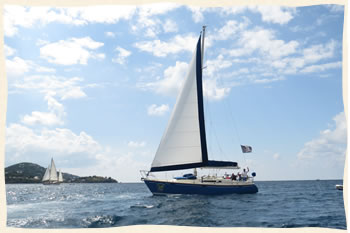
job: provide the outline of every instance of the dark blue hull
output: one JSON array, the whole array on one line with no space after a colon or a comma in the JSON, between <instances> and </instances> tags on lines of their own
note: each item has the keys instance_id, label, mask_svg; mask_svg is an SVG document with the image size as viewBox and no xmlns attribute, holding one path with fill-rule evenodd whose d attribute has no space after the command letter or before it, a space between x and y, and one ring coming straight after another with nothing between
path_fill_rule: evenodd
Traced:
<instances>
[{"instance_id":1,"label":"dark blue hull","mask_svg":"<svg viewBox=\"0 0 350 233\"><path fill-rule=\"evenodd\" d=\"M243 185L226 185L204 184L187 184L181 183L167 182L151 180L143 180L151 192L155 195L170 194L194 194L209 195L232 194L234 193L239 194L250 194L257 193L258 189L255 184Z\"/></svg>"}]
</instances>

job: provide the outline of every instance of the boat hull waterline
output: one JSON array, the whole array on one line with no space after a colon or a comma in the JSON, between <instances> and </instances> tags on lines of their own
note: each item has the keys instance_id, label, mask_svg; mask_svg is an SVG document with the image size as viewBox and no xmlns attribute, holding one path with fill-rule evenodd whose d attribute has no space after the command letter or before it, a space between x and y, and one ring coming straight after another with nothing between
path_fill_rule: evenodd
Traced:
<instances>
[{"instance_id":1,"label":"boat hull waterline","mask_svg":"<svg viewBox=\"0 0 350 233\"><path fill-rule=\"evenodd\" d=\"M155 195L178 194L191 194L210 195L233 194L253 194L258 192L258 188L254 183L244 184L225 185L213 183L188 183L165 181L161 181L146 179L143 180L151 192Z\"/></svg>"}]
</instances>

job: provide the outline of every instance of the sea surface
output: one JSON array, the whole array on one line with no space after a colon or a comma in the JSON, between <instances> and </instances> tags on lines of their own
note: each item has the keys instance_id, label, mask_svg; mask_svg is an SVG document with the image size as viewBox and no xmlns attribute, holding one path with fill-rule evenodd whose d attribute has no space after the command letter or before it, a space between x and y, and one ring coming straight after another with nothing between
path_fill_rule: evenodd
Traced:
<instances>
[{"instance_id":1,"label":"sea surface","mask_svg":"<svg viewBox=\"0 0 350 233\"><path fill-rule=\"evenodd\" d=\"M7 202L7 225L12 227L31 228L93 228L137 225L141 224L216 227L272 227L277 228L320 227L346 229L346 223L343 196L343 192L335 189L335 184L342 184L341 180L319 181L276 181L256 182L260 192L253 194L235 194L216 196L186 195L160 196L153 196L143 183L75 184L48 185L36 184L6 184Z\"/></svg>"}]
</instances>

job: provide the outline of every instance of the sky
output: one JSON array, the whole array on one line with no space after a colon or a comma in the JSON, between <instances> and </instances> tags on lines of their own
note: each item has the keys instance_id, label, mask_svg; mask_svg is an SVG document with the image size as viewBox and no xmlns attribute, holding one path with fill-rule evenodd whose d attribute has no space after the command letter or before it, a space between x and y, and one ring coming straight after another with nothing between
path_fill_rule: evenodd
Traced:
<instances>
[{"instance_id":1,"label":"sky","mask_svg":"<svg viewBox=\"0 0 350 233\"><path fill-rule=\"evenodd\" d=\"M140 182L140 170L149 170L154 156L176 100L203 25L206 25L203 79L205 118L209 158L213 160L230 160L257 173L256 180L343 179L347 137L342 88L342 39L344 15L344 7L339 5L320 5L301 7L263 6L218 7L214 8L195 7L171 3L160 3L138 6L105 6L65 8L31 7L8 5L4 7L4 27L6 68L8 87L8 97L6 123L5 166L23 162L32 162L47 167L53 156L57 169L80 176L98 175L111 177L123 182ZM254 152L242 154L240 144L252 146Z\"/></svg>"}]
</instances>

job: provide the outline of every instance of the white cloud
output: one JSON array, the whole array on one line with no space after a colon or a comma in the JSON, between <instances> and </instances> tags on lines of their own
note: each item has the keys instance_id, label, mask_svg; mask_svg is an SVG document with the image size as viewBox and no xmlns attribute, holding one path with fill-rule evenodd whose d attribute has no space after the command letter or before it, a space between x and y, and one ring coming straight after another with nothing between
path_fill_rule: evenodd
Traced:
<instances>
[{"instance_id":1,"label":"white cloud","mask_svg":"<svg viewBox=\"0 0 350 233\"><path fill-rule=\"evenodd\" d=\"M78 135L68 129L58 128L52 130L44 129L37 132L25 126L18 124L10 124L6 129L6 148L7 154L12 154L19 156L26 154L27 155L35 156L35 152L44 152L48 154L73 155L77 153L83 153L90 155L95 153L101 150L101 146L89 135L82 131Z\"/></svg>"},{"instance_id":2,"label":"white cloud","mask_svg":"<svg viewBox=\"0 0 350 233\"><path fill-rule=\"evenodd\" d=\"M167 19L163 25L162 24L163 30L163 31L167 33L170 32L176 32L178 31L178 27L176 23L177 22L172 21L174 20Z\"/></svg>"},{"instance_id":3,"label":"white cloud","mask_svg":"<svg viewBox=\"0 0 350 233\"><path fill-rule=\"evenodd\" d=\"M36 43L37 46L40 46L45 45L51 43L49 41L41 39L38 39Z\"/></svg>"},{"instance_id":4,"label":"white cloud","mask_svg":"<svg viewBox=\"0 0 350 233\"><path fill-rule=\"evenodd\" d=\"M340 62L334 62L322 64L314 64L324 60L329 59L334 57L339 43L334 40L321 44L313 44L306 47L300 46L304 44L294 40L289 41L285 41L277 38L275 31L257 27L251 30L238 31L239 37L237 44L234 44L233 49L225 51L223 55L228 55L235 58L239 58L240 62L233 59L224 59L227 63L244 62L250 64L254 64L254 68L251 69L249 75L245 76L245 81L241 75L239 83L266 83L284 80L286 75L302 73L320 72L341 67ZM247 57L254 55L254 59ZM222 65L226 64L218 62Z\"/></svg>"},{"instance_id":5,"label":"white cloud","mask_svg":"<svg viewBox=\"0 0 350 233\"><path fill-rule=\"evenodd\" d=\"M77 174L83 176L89 176L93 174L110 177L110 176L122 182L131 182L140 181L140 170L145 170L149 169L149 165L152 161L140 161L141 156L145 157L146 156L150 157L148 152L146 155L144 152L138 152L136 156L133 152L127 151L122 151L111 149L110 153L104 150L97 154L96 155L91 165L87 167L77 167L68 169L64 169L72 174Z\"/></svg>"},{"instance_id":6,"label":"white cloud","mask_svg":"<svg viewBox=\"0 0 350 233\"><path fill-rule=\"evenodd\" d=\"M197 23L202 22L204 18L203 14L208 8L199 7L195 6L190 6L188 7L192 12L192 18L196 24Z\"/></svg>"},{"instance_id":7,"label":"white cloud","mask_svg":"<svg viewBox=\"0 0 350 233\"><path fill-rule=\"evenodd\" d=\"M84 25L90 23L116 23L120 20L125 19L130 19L134 14L136 10L136 6L98 6L70 8L60 8L38 7L27 7L6 5L4 9L4 27L5 35L9 37L16 35L19 27L30 28L37 24L44 25L54 22L76 25Z\"/></svg>"},{"instance_id":8,"label":"white cloud","mask_svg":"<svg viewBox=\"0 0 350 233\"><path fill-rule=\"evenodd\" d=\"M19 57L15 57L12 59L6 59L6 72L8 76L20 76L27 72L32 68L33 64L31 61L25 60Z\"/></svg>"},{"instance_id":9,"label":"white cloud","mask_svg":"<svg viewBox=\"0 0 350 233\"><path fill-rule=\"evenodd\" d=\"M177 61L175 66L170 66L164 71L163 78L159 79L156 81L144 83L139 83L138 87L142 89L149 90L153 91L158 94L165 95L177 96L178 93L183 84L183 82L186 77L188 70L188 64L184 62ZM215 60L207 60L207 67L204 71L207 78L203 81L203 86L204 96L212 100L219 100L227 96L231 88L225 87L219 87L217 83L218 75L219 71L229 67L233 64L229 60L225 60L223 56L219 55ZM246 72L243 68L242 73Z\"/></svg>"},{"instance_id":10,"label":"white cloud","mask_svg":"<svg viewBox=\"0 0 350 233\"><path fill-rule=\"evenodd\" d=\"M143 89L155 91L156 93L164 95L174 95L176 96L178 92L182 85L182 83L187 73L188 64L183 62L176 62L175 66L171 66L167 68L164 72L164 77L154 82L144 83L139 83L138 86Z\"/></svg>"},{"instance_id":11,"label":"white cloud","mask_svg":"<svg viewBox=\"0 0 350 233\"><path fill-rule=\"evenodd\" d=\"M297 13L296 8L292 7L274 6L234 6L232 7L227 7L219 8L222 14L226 15L230 14L234 14L233 15L242 13L247 10L260 14L262 18L262 21L272 23L280 24L282 25L287 23L293 19L295 14Z\"/></svg>"},{"instance_id":12,"label":"white cloud","mask_svg":"<svg viewBox=\"0 0 350 233\"><path fill-rule=\"evenodd\" d=\"M10 47L5 44L4 43L4 47L5 57L8 57L14 55L16 52L16 50Z\"/></svg>"},{"instance_id":13,"label":"white cloud","mask_svg":"<svg viewBox=\"0 0 350 233\"><path fill-rule=\"evenodd\" d=\"M169 41L168 42L164 42L158 39L157 40L149 41L138 42L134 44L135 47L142 51L148 52L153 54L155 56L160 57L164 57L170 54L176 54L185 51L190 51L190 52L194 51L195 46L198 39L199 38L192 35L180 36L182 35L177 35Z\"/></svg>"},{"instance_id":14,"label":"white cloud","mask_svg":"<svg viewBox=\"0 0 350 233\"><path fill-rule=\"evenodd\" d=\"M160 15L165 14L179 7L180 7L180 5L175 3L153 3L155 4L151 4L143 5L138 7L138 13L141 18L144 18L149 17L155 15Z\"/></svg>"},{"instance_id":15,"label":"white cloud","mask_svg":"<svg viewBox=\"0 0 350 233\"><path fill-rule=\"evenodd\" d=\"M114 38L115 37L115 33L111 32L105 32L106 37L109 37Z\"/></svg>"},{"instance_id":16,"label":"white cloud","mask_svg":"<svg viewBox=\"0 0 350 233\"><path fill-rule=\"evenodd\" d=\"M136 33L142 33L144 36L153 38L163 31L164 33L171 32L177 32L177 26L175 22L168 19L163 22L155 16L166 14L171 11L179 7L179 5L174 3L156 3L154 4L150 4L139 6L137 9L137 14L138 18L135 24L130 28ZM141 32L142 29L145 32Z\"/></svg>"},{"instance_id":17,"label":"white cloud","mask_svg":"<svg viewBox=\"0 0 350 233\"><path fill-rule=\"evenodd\" d=\"M59 77L52 75L37 75L33 76L25 76L23 79L14 81L9 84L9 88L14 88L18 90L38 91L45 94L43 95L47 96L55 96L55 95L59 97L63 100L68 99L73 99L86 97L86 95L79 83L83 81L83 79L78 77L68 78L63 77Z\"/></svg>"},{"instance_id":18,"label":"white cloud","mask_svg":"<svg viewBox=\"0 0 350 233\"><path fill-rule=\"evenodd\" d=\"M323 5L331 11L329 12L331 12L335 13L344 12L344 5L328 4L330 5Z\"/></svg>"},{"instance_id":19,"label":"white cloud","mask_svg":"<svg viewBox=\"0 0 350 233\"><path fill-rule=\"evenodd\" d=\"M212 60L207 60L206 65L205 63L206 68L204 70L205 74L212 77L212 76L216 76L218 72L224 69L231 67L233 63L232 63L231 59L225 59L223 55L221 54L214 59Z\"/></svg>"},{"instance_id":20,"label":"white cloud","mask_svg":"<svg viewBox=\"0 0 350 233\"><path fill-rule=\"evenodd\" d=\"M80 25L84 23L79 20L74 19L66 14L63 9L54 9L46 7L26 7L10 5L6 5L4 8L4 28L5 36L11 37L18 33L18 27L30 28L31 27L38 23L45 25L52 22L57 22L69 24L73 24Z\"/></svg>"},{"instance_id":21,"label":"white cloud","mask_svg":"<svg viewBox=\"0 0 350 233\"><path fill-rule=\"evenodd\" d=\"M282 25L287 23L292 19L293 19L295 14L296 14L296 8L277 6L258 6L256 7L250 7L251 10L255 11L255 10L259 12L261 14L262 18L263 21L268 22L280 24Z\"/></svg>"},{"instance_id":22,"label":"white cloud","mask_svg":"<svg viewBox=\"0 0 350 233\"><path fill-rule=\"evenodd\" d=\"M36 67L35 71L41 73L55 73L56 71L55 69L46 67L45 67L40 66Z\"/></svg>"},{"instance_id":23,"label":"white cloud","mask_svg":"<svg viewBox=\"0 0 350 233\"><path fill-rule=\"evenodd\" d=\"M308 66L301 70L302 73L319 72L321 72L329 69L340 68L342 67L342 62L338 61L340 62L325 63L327 64L314 65Z\"/></svg>"},{"instance_id":24,"label":"white cloud","mask_svg":"<svg viewBox=\"0 0 350 233\"><path fill-rule=\"evenodd\" d=\"M273 77L273 76L271 73L272 78L266 78L254 79L253 82L256 83L264 84L273 82L285 80L287 78L283 77Z\"/></svg>"},{"instance_id":25,"label":"white cloud","mask_svg":"<svg viewBox=\"0 0 350 233\"><path fill-rule=\"evenodd\" d=\"M63 123L63 122L55 113L49 112L42 112L34 111L30 114L32 115L25 115L21 120L21 122L27 125L32 125L39 124L48 126L53 125L62 125Z\"/></svg>"},{"instance_id":26,"label":"white cloud","mask_svg":"<svg viewBox=\"0 0 350 233\"><path fill-rule=\"evenodd\" d=\"M63 65L68 65L81 64L86 65L89 58L102 59L104 58L104 54L98 54L93 51L99 48L105 44L95 41L89 37L85 37L83 38L71 38L67 40L62 40L53 43L47 44L40 48L40 55L47 60L52 63Z\"/></svg>"},{"instance_id":27,"label":"white cloud","mask_svg":"<svg viewBox=\"0 0 350 233\"><path fill-rule=\"evenodd\" d=\"M208 79L204 81L203 86L204 96L211 100L220 100L227 96L229 94L230 90L230 88L226 87L218 87L217 83L217 79Z\"/></svg>"},{"instance_id":28,"label":"white cloud","mask_svg":"<svg viewBox=\"0 0 350 233\"><path fill-rule=\"evenodd\" d=\"M224 7L219 9L221 14L225 15L229 15L231 14L233 15L242 13L250 8L246 7L247 6L233 6L231 7Z\"/></svg>"},{"instance_id":29,"label":"white cloud","mask_svg":"<svg viewBox=\"0 0 350 233\"><path fill-rule=\"evenodd\" d=\"M273 159L277 160L280 159L280 154L279 153L275 153L274 155L273 153Z\"/></svg>"},{"instance_id":30,"label":"white cloud","mask_svg":"<svg viewBox=\"0 0 350 233\"><path fill-rule=\"evenodd\" d=\"M129 141L128 143L128 147L138 148L140 147L144 147L146 146L146 142L144 141L139 142L135 141Z\"/></svg>"},{"instance_id":31,"label":"white cloud","mask_svg":"<svg viewBox=\"0 0 350 233\"><path fill-rule=\"evenodd\" d=\"M209 41L214 40L226 40L228 39L233 40L233 39L239 31L240 32L247 27L250 23L250 21L246 18L242 18L245 20L242 22L238 22L234 20L230 20L226 21L225 25L219 29L215 29L215 32L210 35L208 35L208 39Z\"/></svg>"},{"instance_id":32,"label":"white cloud","mask_svg":"<svg viewBox=\"0 0 350 233\"><path fill-rule=\"evenodd\" d=\"M254 51L258 51L263 54L273 59L277 59L282 57L287 56L296 52L299 45L298 41L290 41L286 43L285 41L276 39L275 37L275 33L271 30L260 28L256 28L253 30L248 30L243 32L239 41L240 49L235 49L229 52L233 56L240 56L250 54L254 52Z\"/></svg>"},{"instance_id":33,"label":"white cloud","mask_svg":"<svg viewBox=\"0 0 350 233\"><path fill-rule=\"evenodd\" d=\"M49 112L43 112L33 111L30 115L26 115L22 117L21 122L24 124L33 126L34 125L41 125L48 126L59 125L63 125L64 123L63 119L66 115L66 113L64 109L64 106L55 99L52 95L55 95L52 93L53 92L49 93L45 96L45 100L47 101L48 107Z\"/></svg>"},{"instance_id":34,"label":"white cloud","mask_svg":"<svg viewBox=\"0 0 350 233\"><path fill-rule=\"evenodd\" d=\"M326 44L322 44L314 45L310 47L303 50L303 57L307 63L310 63L317 62L322 59L330 58L334 56L334 54L337 44L334 40L332 40Z\"/></svg>"},{"instance_id":35,"label":"white cloud","mask_svg":"<svg viewBox=\"0 0 350 233\"><path fill-rule=\"evenodd\" d=\"M142 146L142 151L137 152L137 156L133 153L129 151L123 151L123 148L118 150L102 145L91 136L83 131L77 134L70 130L63 128L35 130L19 124L10 124L6 129L6 154L5 158L7 164L17 163L20 161L25 161L37 163L45 166L47 164L41 164L45 161L49 162L51 157L54 157L56 164L62 171L81 176L88 176L95 175L112 177L120 181L126 182L130 181L134 182L140 179L139 171L148 168L151 161L151 153L145 148L146 142L130 142L131 150Z\"/></svg>"},{"instance_id":36,"label":"white cloud","mask_svg":"<svg viewBox=\"0 0 350 233\"><path fill-rule=\"evenodd\" d=\"M131 51L129 51L123 48L118 46L119 47L116 47L115 51L117 52L117 56L111 60L114 62L122 65L125 64L126 60L126 58L130 56L131 55Z\"/></svg>"},{"instance_id":37,"label":"white cloud","mask_svg":"<svg viewBox=\"0 0 350 233\"><path fill-rule=\"evenodd\" d=\"M16 35L20 27L29 28L35 25L46 25L55 22L66 24L78 25L84 25L94 23L99 23L114 24L122 20L130 20L134 15L138 16L137 24L132 26L134 31L142 28L146 29L146 35L153 37L157 35L160 31L161 22L153 16L165 14L179 7L179 4L171 3L157 3L155 4L149 4L136 7L136 6L119 5L117 6L97 6L69 8L30 7L26 7L10 5L6 5L4 9L4 21L5 35L9 37ZM296 12L295 8L274 6L258 6L256 7L232 7L218 8L188 7L193 12L192 16L195 22L203 21L203 12L216 10L225 14L237 14L247 10L260 13L263 21L281 24L288 23L294 16ZM174 31L176 30L163 27L164 32ZM170 22L165 21L165 25Z\"/></svg>"},{"instance_id":38,"label":"white cloud","mask_svg":"<svg viewBox=\"0 0 350 233\"><path fill-rule=\"evenodd\" d=\"M6 72L8 76L21 76L26 73L33 70L40 73L55 73L56 71L55 69L41 66L38 65L32 61L28 60L25 60L17 56L11 59L6 59L5 63L6 65Z\"/></svg>"},{"instance_id":39,"label":"white cloud","mask_svg":"<svg viewBox=\"0 0 350 233\"><path fill-rule=\"evenodd\" d=\"M345 158L347 139L347 133L346 120L344 112L341 112L333 118L335 124L327 129L320 132L320 135L316 138L310 141L305 143L304 146L298 154L297 157L301 160L315 160L323 158L327 158L328 160L332 160L340 162L344 162Z\"/></svg>"},{"instance_id":40,"label":"white cloud","mask_svg":"<svg viewBox=\"0 0 350 233\"><path fill-rule=\"evenodd\" d=\"M163 104L159 106L155 105L157 104L152 104L152 105L148 107L148 110L147 108L148 115L153 116L161 116L165 114L165 113L169 111L169 106L164 104Z\"/></svg>"},{"instance_id":41,"label":"white cloud","mask_svg":"<svg viewBox=\"0 0 350 233\"><path fill-rule=\"evenodd\" d=\"M120 5L107 5L105 6L92 6L88 7L70 8L64 9L69 16L77 20L81 20L84 24L89 23L103 23L114 24L121 20L127 20L131 18L134 14L136 10L136 6Z\"/></svg>"},{"instance_id":42,"label":"white cloud","mask_svg":"<svg viewBox=\"0 0 350 233\"><path fill-rule=\"evenodd\" d=\"M57 77L52 75L48 76L36 75L38 76L26 76L22 79L10 80L9 85L9 92L17 91L23 91L41 93L44 97L45 101L47 101L48 108L48 112L34 111L29 114L25 115L21 117L21 122L24 124L33 126L34 125L42 125L46 126L63 125L64 123L64 117L67 115L64 109L64 106L57 99L61 100L83 98L87 96L85 92L83 91L83 87L79 86L79 85L84 79L76 77L72 78ZM93 86L86 85L86 87L91 87Z\"/></svg>"},{"instance_id":43,"label":"white cloud","mask_svg":"<svg viewBox=\"0 0 350 233\"><path fill-rule=\"evenodd\" d=\"M62 100L71 99L76 99L83 98L87 96L85 92L83 91L81 87L77 86L71 86L71 87L64 90L64 93L61 98Z\"/></svg>"},{"instance_id":44,"label":"white cloud","mask_svg":"<svg viewBox=\"0 0 350 233\"><path fill-rule=\"evenodd\" d=\"M337 45L337 42L332 40L325 44L321 44L313 45L309 47L302 49L302 51L293 57L287 57L280 60L283 65L283 70L280 70L287 74L292 74L296 73L300 71L307 72L317 71L317 68L320 68L320 65L312 66L308 68L303 69L306 65L315 63L325 59L333 58L334 57ZM333 64L324 67L324 69L331 68L336 68L337 64Z\"/></svg>"}]
</instances>

